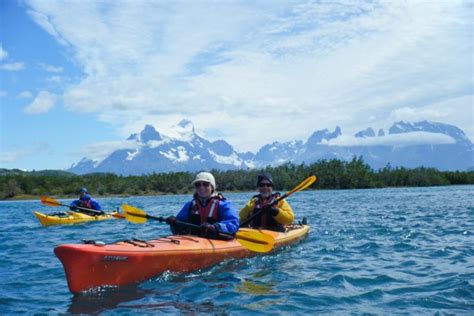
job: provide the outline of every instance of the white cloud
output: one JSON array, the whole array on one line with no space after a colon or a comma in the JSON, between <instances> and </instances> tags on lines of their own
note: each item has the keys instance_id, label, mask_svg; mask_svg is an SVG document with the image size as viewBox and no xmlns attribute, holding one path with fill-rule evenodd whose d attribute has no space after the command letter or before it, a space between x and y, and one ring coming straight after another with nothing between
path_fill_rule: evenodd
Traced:
<instances>
[{"instance_id":1,"label":"white cloud","mask_svg":"<svg viewBox=\"0 0 474 316\"><path fill-rule=\"evenodd\" d=\"M25 157L29 155L30 153L29 151L23 150L18 150L14 151L2 151L2 155L0 157L0 162L3 163L13 163L17 162L23 157Z\"/></svg>"},{"instance_id":2,"label":"white cloud","mask_svg":"<svg viewBox=\"0 0 474 316\"><path fill-rule=\"evenodd\" d=\"M3 46L0 42L0 60L6 59L8 56L8 52L3 49Z\"/></svg>"},{"instance_id":3,"label":"white cloud","mask_svg":"<svg viewBox=\"0 0 474 316\"><path fill-rule=\"evenodd\" d=\"M56 83L60 83L62 80L60 76L52 76L47 78L46 77L46 81Z\"/></svg>"},{"instance_id":4,"label":"white cloud","mask_svg":"<svg viewBox=\"0 0 474 316\"><path fill-rule=\"evenodd\" d=\"M411 133L395 134L391 134L383 136L362 138L358 138L351 136L345 136L343 135L329 141L323 140L323 144L338 146L400 146L398 147L428 144L432 145L441 144L452 144L456 142L453 138L447 135L443 134L424 132L409 132Z\"/></svg>"},{"instance_id":5,"label":"white cloud","mask_svg":"<svg viewBox=\"0 0 474 316\"><path fill-rule=\"evenodd\" d=\"M4 97L8 95L8 93L6 91L0 90L0 97Z\"/></svg>"},{"instance_id":6,"label":"white cloud","mask_svg":"<svg viewBox=\"0 0 474 316\"><path fill-rule=\"evenodd\" d=\"M40 114L49 112L54 106L57 100L57 96L54 94L47 91L40 91L38 95L36 97L31 104L24 108L24 112L28 114Z\"/></svg>"},{"instance_id":7,"label":"white cloud","mask_svg":"<svg viewBox=\"0 0 474 316\"><path fill-rule=\"evenodd\" d=\"M156 127L169 126L184 117L190 118L199 130L221 129L228 140L241 149L256 149L268 140L304 139L315 129L339 125L348 130L360 130L371 124L385 124L386 117L408 115L410 111L457 96L472 95L472 19L469 2L460 1L400 2L309 3L305 2L255 2L250 5L234 2L210 3L168 2L73 2L65 6L59 1L29 1L33 19L60 42L69 47L84 74L81 80L67 87L64 93L64 105L71 111L97 113L101 120L129 132L143 128L137 124L151 118ZM450 123L469 128L461 114L452 114ZM424 112L429 116L443 115L444 111Z\"/></svg>"},{"instance_id":8,"label":"white cloud","mask_svg":"<svg viewBox=\"0 0 474 316\"><path fill-rule=\"evenodd\" d=\"M11 63L7 63L0 65L0 69L8 71L20 71L24 69L25 69L25 64L22 62L15 62Z\"/></svg>"},{"instance_id":9,"label":"white cloud","mask_svg":"<svg viewBox=\"0 0 474 316\"><path fill-rule=\"evenodd\" d=\"M63 67L49 65L44 63L39 63L39 66L43 69L48 72L55 73L62 73L64 69L63 68Z\"/></svg>"},{"instance_id":10,"label":"white cloud","mask_svg":"<svg viewBox=\"0 0 474 316\"><path fill-rule=\"evenodd\" d=\"M31 156L32 155L37 155L46 153L50 153L52 151L52 147L48 143L42 142L31 144L25 147L9 150L2 150L2 154L0 156L0 163L17 163L23 159Z\"/></svg>"},{"instance_id":11,"label":"white cloud","mask_svg":"<svg viewBox=\"0 0 474 316\"><path fill-rule=\"evenodd\" d=\"M408 107L402 107L394 110L390 113L390 117L397 121L406 120L408 119L413 121L422 120L428 118L435 119L439 119L443 118L447 115L441 111L433 109L420 109ZM445 109L445 111L449 111L451 109Z\"/></svg>"},{"instance_id":12,"label":"white cloud","mask_svg":"<svg viewBox=\"0 0 474 316\"><path fill-rule=\"evenodd\" d=\"M29 10L28 13L34 21L50 34L54 37L61 43L67 45L67 42L63 39L62 39L60 34L56 31L55 27L49 17L46 15L37 11L35 11ZM49 4L53 4L52 2L50 3L45 3L41 4L44 5L48 6Z\"/></svg>"},{"instance_id":13,"label":"white cloud","mask_svg":"<svg viewBox=\"0 0 474 316\"><path fill-rule=\"evenodd\" d=\"M144 145L135 141L112 141L108 142L103 142L91 143L81 148L79 153L74 153L83 157L86 157L98 163L104 159L113 152L117 150L125 149L130 150L130 155L137 154L139 149Z\"/></svg>"},{"instance_id":14,"label":"white cloud","mask_svg":"<svg viewBox=\"0 0 474 316\"><path fill-rule=\"evenodd\" d=\"M22 99L29 99L33 97L32 93L29 91L25 90L18 94L17 98Z\"/></svg>"}]
</instances>

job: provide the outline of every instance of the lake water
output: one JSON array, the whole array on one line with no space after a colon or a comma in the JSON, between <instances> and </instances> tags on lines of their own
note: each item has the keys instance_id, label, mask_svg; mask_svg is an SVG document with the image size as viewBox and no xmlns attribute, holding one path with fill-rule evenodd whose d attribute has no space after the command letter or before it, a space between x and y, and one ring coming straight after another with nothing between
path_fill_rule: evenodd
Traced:
<instances>
[{"instance_id":1,"label":"lake water","mask_svg":"<svg viewBox=\"0 0 474 316\"><path fill-rule=\"evenodd\" d=\"M83 238L112 242L129 238L149 239L169 234L168 226L151 221L140 226L123 220L106 221L70 226L42 227L34 216L32 211L53 212L60 209L43 206L39 201L0 202L0 310L2 314L23 313L57 314L62 313L141 314L175 313L249 314L256 313L281 314L350 313L397 314L434 314L438 312L474 315L474 186L452 186L450 187L323 191L307 191L296 193L288 199L299 220L305 215L312 227L309 236L298 244L269 255L240 260L227 261L208 269L189 274L164 274L142 283L124 288L110 289L74 296L68 290L62 266L53 253L53 247L63 243L80 243ZM143 209L151 214L167 216L176 213L190 196L168 196L100 199L101 204L108 209L113 209L125 202ZM224 194L240 209L252 193Z\"/></svg>"}]
</instances>

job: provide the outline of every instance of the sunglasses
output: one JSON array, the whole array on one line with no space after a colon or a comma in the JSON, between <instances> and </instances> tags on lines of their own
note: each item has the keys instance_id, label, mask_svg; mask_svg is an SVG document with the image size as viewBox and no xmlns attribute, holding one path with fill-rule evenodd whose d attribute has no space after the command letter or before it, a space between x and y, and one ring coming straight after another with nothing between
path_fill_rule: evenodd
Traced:
<instances>
[{"instance_id":1,"label":"sunglasses","mask_svg":"<svg viewBox=\"0 0 474 316\"><path fill-rule=\"evenodd\" d=\"M272 184L270 183L259 183L259 187L272 187Z\"/></svg>"},{"instance_id":2,"label":"sunglasses","mask_svg":"<svg viewBox=\"0 0 474 316\"><path fill-rule=\"evenodd\" d=\"M208 187L210 186L210 183L206 182L196 182L194 185L196 188L201 186Z\"/></svg>"}]
</instances>

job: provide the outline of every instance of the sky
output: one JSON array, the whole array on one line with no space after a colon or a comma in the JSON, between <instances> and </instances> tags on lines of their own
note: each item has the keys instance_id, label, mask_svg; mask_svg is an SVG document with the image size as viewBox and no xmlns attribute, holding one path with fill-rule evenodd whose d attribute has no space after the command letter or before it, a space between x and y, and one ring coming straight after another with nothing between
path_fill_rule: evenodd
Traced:
<instances>
[{"instance_id":1,"label":"sky","mask_svg":"<svg viewBox=\"0 0 474 316\"><path fill-rule=\"evenodd\" d=\"M371 127L377 132L381 127L386 131L394 122L427 120L455 125L463 130L470 139L474 139L473 55L474 1L423 1L190 1L72 0L67 2L51 0L1 0L0 5L1 22L0 33L0 168L17 168L29 170L66 169L84 157L93 157L97 147L111 151L131 134L139 132L149 123L164 134L183 119L191 119L198 134L209 140L224 139L240 152L257 150L265 144L277 141L306 140L315 130L341 128L345 143L350 142L355 132ZM427 135L421 140L406 140L412 143L429 140Z\"/></svg>"}]
</instances>

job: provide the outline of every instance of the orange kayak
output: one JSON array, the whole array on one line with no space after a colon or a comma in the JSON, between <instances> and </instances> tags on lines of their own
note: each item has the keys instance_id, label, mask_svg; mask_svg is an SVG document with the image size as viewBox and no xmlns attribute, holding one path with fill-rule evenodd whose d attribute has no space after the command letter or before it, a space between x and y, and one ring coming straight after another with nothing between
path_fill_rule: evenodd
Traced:
<instances>
[{"instance_id":1,"label":"orange kayak","mask_svg":"<svg viewBox=\"0 0 474 316\"><path fill-rule=\"evenodd\" d=\"M78 293L102 286L121 286L147 280L166 271L179 272L187 272L208 267L227 259L249 257L257 254L245 248L235 240L227 241L210 239L192 236L183 236L175 235L148 241L132 240L105 245L100 243L82 244L67 244L58 246L54 250L55 254L63 264L69 288L72 293ZM309 225L290 225L287 232L278 232L267 230L259 230L275 237L275 248L294 243L306 236L309 230ZM250 228L241 228L240 231L251 230Z\"/></svg>"}]
</instances>

